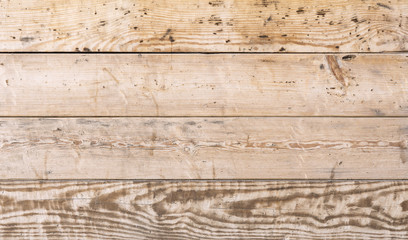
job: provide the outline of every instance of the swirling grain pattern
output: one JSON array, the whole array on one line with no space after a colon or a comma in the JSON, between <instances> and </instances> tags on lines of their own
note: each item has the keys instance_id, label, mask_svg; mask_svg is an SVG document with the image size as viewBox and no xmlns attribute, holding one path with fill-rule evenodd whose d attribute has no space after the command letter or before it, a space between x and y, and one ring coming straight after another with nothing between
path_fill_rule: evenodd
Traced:
<instances>
[{"instance_id":1,"label":"swirling grain pattern","mask_svg":"<svg viewBox=\"0 0 408 240\"><path fill-rule=\"evenodd\" d=\"M143 1L119 0L48 0L44 1L28 0L15 0L11 1L0 1L0 51L46 51L159 52L320 52L364 52L405 51L408 47L408 3L404 0L312 0L302 1L298 0L286 1L256 0L199 0L195 1L181 0L168 1L164 0Z\"/></svg>"},{"instance_id":2,"label":"swirling grain pattern","mask_svg":"<svg viewBox=\"0 0 408 240\"><path fill-rule=\"evenodd\" d=\"M282 181L185 181L181 182L163 181L159 182L105 181L32 182L28 181L20 182L0 182L0 239L7 239L167 239L280 239L408 239L408 183L403 181L370 182L366 181L329 182L311 181L290 182Z\"/></svg>"},{"instance_id":3,"label":"swirling grain pattern","mask_svg":"<svg viewBox=\"0 0 408 240\"><path fill-rule=\"evenodd\" d=\"M131 240L257 240L399 240L408 239L408 56L408 0L402 0L105 0L0 0L0 137L0 240L99 240L104 239Z\"/></svg>"}]
</instances>

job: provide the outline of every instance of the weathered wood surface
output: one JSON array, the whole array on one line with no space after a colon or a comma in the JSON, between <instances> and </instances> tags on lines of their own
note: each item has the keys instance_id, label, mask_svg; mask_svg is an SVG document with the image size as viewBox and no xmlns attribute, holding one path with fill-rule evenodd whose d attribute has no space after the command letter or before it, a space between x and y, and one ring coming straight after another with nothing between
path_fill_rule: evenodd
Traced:
<instances>
[{"instance_id":1,"label":"weathered wood surface","mask_svg":"<svg viewBox=\"0 0 408 240\"><path fill-rule=\"evenodd\" d=\"M53 55L12 55L0 55L0 116L7 116L408 116L408 55L403 54L383 55L292 55L278 54L254 55L250 54L228 55L121 55L112 54L104 55Z\"/></svg>"},{"instance_id":2,"label":"weathered wood surface","mask_svg":"<svg viewBox=\"0 0 408 240\"><path fill-rule=\"evenodd\" d=\"M199 0L195 1L179 0L170 1L162 0L147 1L117 0L89 0L85 1L75 0L15 0L11 1L0 1L0 51L81 51L158 52L162 51L175 52L239 52L360 52L405 51L408 47L408 2L404 0L316 0L302 1L298 0L284 1L256 0L237 1L233 0Z\"/></svg>"},{"instance_id":3,"label":"weathered wood surface","mask_svg":"<svg viewBox=\"0 0 408 240\"><path fill-rule=\"evenodd\" d=\"M408 170L408 121L404 118L53 118L2 118L0 122L0 179L7 179L406 179Z\"/></svg>"},{"instance_id":4,"label":"weathered wood surface","mask_svg":"<svg viewBox=\"0 0 408 240\"><path fill-rule=\"evenodd\" d=\"M163 240L200 239L266 239L270 240L293 239L313 239L317 240L340 239L408 239L408 183L403 181L369 182L365 181L341 182L271 182L267 181L229 182L133 182L129 181L117 182L85 182L81 181L57 182L28 182L0 182L0 221L0 238L5 239L79 239L83 240L96 239L159 239Z\"/></svg>"}]
</instances>

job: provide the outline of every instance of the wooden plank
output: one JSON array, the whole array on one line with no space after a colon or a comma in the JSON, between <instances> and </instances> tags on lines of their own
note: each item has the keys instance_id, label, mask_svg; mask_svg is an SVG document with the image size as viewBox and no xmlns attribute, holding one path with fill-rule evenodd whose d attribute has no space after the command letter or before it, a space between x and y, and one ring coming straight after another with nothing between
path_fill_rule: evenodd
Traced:
<instances>
[{"instance_id":1,"label":"wooden plank","mask_svg":"<svg viewBox=\"0 0 408 240\"><path fill-rule=\"evenodd\" d=\"M0 116L7 116L408 116L408 54L382 55L300 55L275 54L257 55L250 54L228 55L129 55L125 54L53 55L8 54L0 56Z\"/></svg>"},{"instance_id":2,"label":"wooden plank","mask_svg":"<svg viewBox=\"0 0 408 240\"><path fill-rule=\"evenodd\" d=\"M0 179L7 179L406 179L408 170L408 122L406 118L53 118L2 118L0 122Z\"/></svg>"},{"instance_id":3,"label":"wooden plank","mask_svg":"<svg viewBox=\"0 0 408 240\"><path fill-rule=\"evenodd\" d=\"M47 51L162 52L251 52L363 52L404 51L408 49L408 2L403 0L309 0L305 2L300 0L284 1L256 0L237 1L231 0L198 0L194 1L180 0L169 1L163 0L142 1L122 0L48 0L44 1L30 0L0 1L0 51Z\"/></svg>"},{"instance_id":4,"label":"wooden plank","mask_svg":"<svg viewBox=\"0 0 408 240\"><path fill-rule=\"evenodd\" d=\"M85 182L81 181L55 182L1 182L0 187L0 217L1 221L0 232L2 239L79 239L83 240L96 239L159 239L163 240L200 239L266 239L270 240L293 239L337 240L354 239L408 239L408 183L403 181L369 182L365 181L337 182L270 182L266 181L230 182L134 182L130 181L118 182Z\"/></svg>"}]
</instances>

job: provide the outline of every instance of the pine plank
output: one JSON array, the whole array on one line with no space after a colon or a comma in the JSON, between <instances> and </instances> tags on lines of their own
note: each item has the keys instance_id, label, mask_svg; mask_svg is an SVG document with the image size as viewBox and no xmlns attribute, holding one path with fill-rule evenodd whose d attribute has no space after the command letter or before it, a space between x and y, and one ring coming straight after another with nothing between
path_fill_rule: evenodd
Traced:
<instances>
[{"instance_id":1,"label":"pine plank","mask_svg":"<svg viewBox=\"0 0 408 240\"><path fill-rule=\"evenodd\" d=\"M96 54L79 55L75 54L6 54L0 56L0 116L246 116L408 116L408 54L362 55L242 54L202 55L198 54L178 55L161 54L157 55L107 54L100 55Z\"/></svg>"},{"instance_id":2,"label":"pine plank","mask_svg":"<svg viewBox=\"0 0 408 240\"><path fill-rule=\"evenodd\" d=\"M406 118L243 118L238 118L4 118L0 119L0 179L406 179L408 170L408 122Z\"/></svg>"},{"instance_id":3,"label":"pine plank","mask_svg":"<svg viewBox=\"0 0 408 240\"><path fill-rule=\"evenodd\" d=\"M82 181L48 182L0 182L0 211L0 238L9 240L62 239L84 240L97 239L158 239L162 240L201 239L266 239L270 240L293 239L335 240L358 239L408 239L408 183L404 181L371 182L367 181L333 182L301 182L237 181L147 182L86 182Z\"/></svg>"},{"instance_id":4,"label":"pine plank","mask_svg":"<svg viewBox=\"0 0 408 240\"><path fill-rule=\"evenodd\" d=\"M306 1L296 0L287 1L253 0L238 1L230 0L198 0L194 1L180 0L167 1L163 0L142 1L122 0L47 0L43 1L31 0L0 1L0 51L6 52L17 51L53 51L152 52L321 52L363 52L406 51L408 47L408 2L403 0L310 0Z\"/></svg>"}]
</instances>

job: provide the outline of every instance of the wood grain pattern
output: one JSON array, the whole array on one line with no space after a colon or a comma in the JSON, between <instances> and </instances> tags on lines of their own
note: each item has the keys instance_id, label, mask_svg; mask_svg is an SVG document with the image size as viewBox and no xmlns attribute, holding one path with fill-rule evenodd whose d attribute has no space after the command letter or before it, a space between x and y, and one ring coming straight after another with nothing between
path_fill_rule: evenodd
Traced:
<instances>
[{"instance_id":1,"label":"wood grain pattern","mask_svg":"<svg viewBox=\"0 0 408 240\"><path fill-rule=\"evenodd\" d=\"M408 121L404 118L53 118L2 118L0 122L0 179L7 179L405 179L408 171Z\"/></svg>"},{"instance_id":2,"label":"wood grain pattern","mask_svg":"<svg viewBox=\"0 0 408 240\"><path fill-rule=\"evenodd\" d=\"M408 116L408 54L388 55L297 55L276 54L202 55L123 55L111 54L97 55L93 54L81 55L54 54L36 55L27 54L19 55L0 55L0 116Z\"/></svg>"},{"instance_id":3,"label":"wood grain pattern","mask_svg":"<svg viewBox=\"0 0 408 240\"><path fill-rule=\"evenodd\" d=\"M158 239L162 240L201 239L266 239L270 240L293 239L337 240L356 239L408 239L408 183L404 181L371 182L363 181L337 182L270 182L266 181L230 182L133 182L129 181L117 182L95 182L71 181L69 182L1 182L0 187L1 192L0 199L0 235L2 239L18 240L31 239L87 239Z\"/></svg>"},{"instance_id":4,"label":"wood grain pattern","mask_svg":"<svg viewBox=\"0 0 408 240\"><path fill-rule=\"evenodd\" d=\"M143 1L121 0L47 0L43 1L33 0L0 1L0 51L80 51L159 52L163 51L172 52L295 52L363 52L404 51L408 49L408 2L404 0L310 0L306 1L296 0L286 1L252 0L241 1L229 0L198 0L194 1L180 0L169 1L163 0Z\"/></svg>"}]
</instances>

